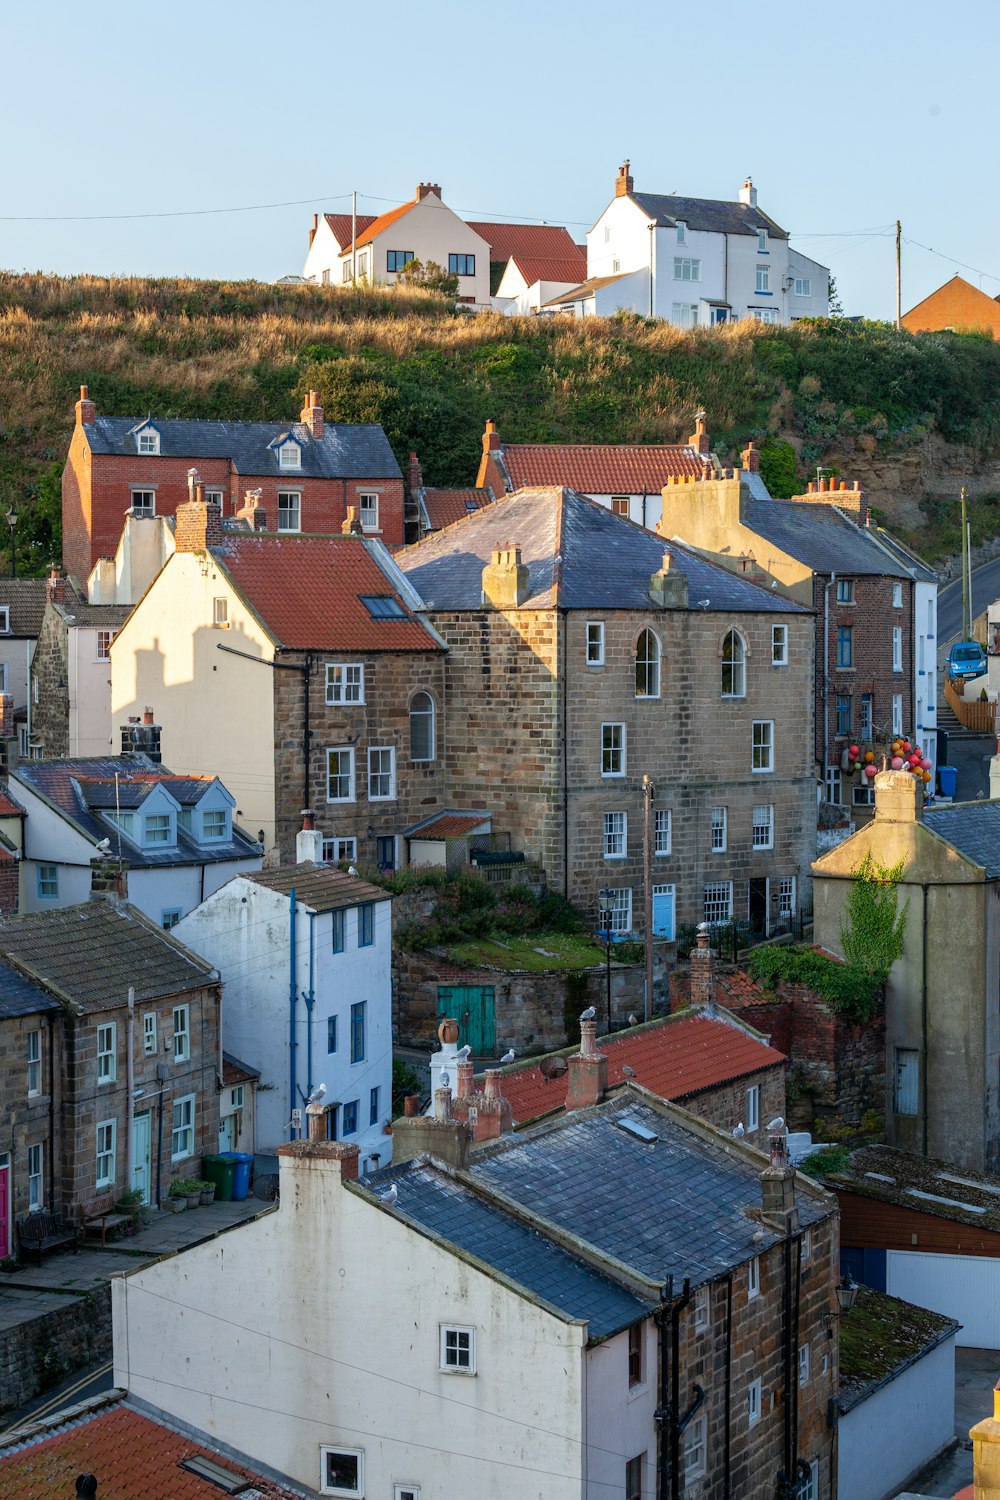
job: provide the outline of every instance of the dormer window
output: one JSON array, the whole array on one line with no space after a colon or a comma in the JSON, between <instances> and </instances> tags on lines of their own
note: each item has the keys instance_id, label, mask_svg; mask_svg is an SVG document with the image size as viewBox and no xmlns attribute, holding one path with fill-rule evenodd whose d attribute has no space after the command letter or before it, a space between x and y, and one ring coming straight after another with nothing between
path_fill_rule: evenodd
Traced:
<instances>
[{"instance_id":1,"label":"dormer window","mask_svg":"<svg viewBox=\"0 0 1000 1500\"><path fill-rule=\"evenodd\" d=\"M757 231L758 243L758 252L763 253L767 253L767 230L762 228Z\"/></svg>"},{"instance_id":2,"label":"dormer window","mask_svg":"<svg viewBox=\"0 0 1000 1500\"><path fill-rule=\"evenodd\" d=\"M0 633L5 634L10 634L10 611L9 606L0 606Z\"/></svg>"},{"instance_id":3,"label":"dormer window","mask_svg":"<svg viewBox=\"0 0 1000 1500\"><path fill-rule=\"evenodd\" d=\"M160 435L154 428L147 427L138 434L138 453L146 455L158 455L160 451Z\"/></svg>"},{"instance_id":4,"label":"dormer window","mask_svg":"<svg viewBox=\"0 0 1000 1500\"><path fill-rule=\"evenodd\" d=\"M202 837L204 842L216 842L228 840L230 836L230 813L228 809L214 809L206 809L202 815Z\"/></svg>"},{"instance_id":5,"label":"dormer window","mask_svg":"<svg viewBox=\"0 0 1000 1500\"><path fill-rule=\"evenodd\" d=\"M154 847L159 846L171 846L176 841L172 825L173 821L170 813L145 814L143 832L143 841L146 846Z\"/></svg>"},{"instance_id":6,"label":"dormer window","mask_svg":"<svg viewBox=\"0 0 1000 1500\"><path fill-rule=\"evenodd\" d=\"M301 470L301 451L296 441L288 440L279 449L279 465L282 470Z\"/></svg>"}]
</instances>

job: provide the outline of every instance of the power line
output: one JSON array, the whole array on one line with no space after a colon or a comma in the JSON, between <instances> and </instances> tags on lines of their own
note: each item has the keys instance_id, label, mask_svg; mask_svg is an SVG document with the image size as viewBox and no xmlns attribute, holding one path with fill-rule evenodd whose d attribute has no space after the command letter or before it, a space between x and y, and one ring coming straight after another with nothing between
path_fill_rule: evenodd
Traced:
<instances>
[{"instance_id":1,"label":"power line","mask_svg":"<svg viewBox=\"0 0 1000 1500\"><path fill-rule=\"evenodd\" d=\"M922 243L903 236L905 243L921 249L953 264L969 270L978 275L1000 282L1000 276L985 271L979 268L963 262L955 257L940 252L933 248Z\"/></svg>"},{"instance_id":2,"label":"power line","mask_svg":"<svg viewBox=\"0 0 1000 1500\"><path fill-rule=\"evenodd\" d=\"M191 210L180 210L134 213L75 215L62 214L52 215L0 215L0 222L91 222L159 219L239 213L268 210L293 206L305 206L315 203L316 197L303 200L287 200L283 202ZM350 198L350 193L322 195L324 201L337 201Z\"/></svg>"}]
</instances>

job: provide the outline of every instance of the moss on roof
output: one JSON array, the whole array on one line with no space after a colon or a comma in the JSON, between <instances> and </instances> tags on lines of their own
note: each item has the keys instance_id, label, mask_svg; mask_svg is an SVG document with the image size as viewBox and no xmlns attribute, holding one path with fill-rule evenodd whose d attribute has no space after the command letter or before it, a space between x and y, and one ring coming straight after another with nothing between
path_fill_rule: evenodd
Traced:
<instances>
[{"instance_id":1,"label":"moss on roof","mask_svg":"<svg viewBox=\"0 0 1000 1500\"><path fill-rule=\"evenodd\" d=\"M852 1312L839 1318L840 1383L837 1405L845 1413L961 1327L954 1320L862 1285Z\"/></svg>"}]
</instances>

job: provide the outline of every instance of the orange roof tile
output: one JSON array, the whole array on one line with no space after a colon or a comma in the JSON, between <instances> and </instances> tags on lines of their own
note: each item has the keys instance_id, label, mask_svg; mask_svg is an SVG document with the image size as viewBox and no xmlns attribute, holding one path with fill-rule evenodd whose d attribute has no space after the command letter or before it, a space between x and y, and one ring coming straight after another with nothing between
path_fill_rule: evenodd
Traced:
<instances>
[{"instance_id":1,"label":"orange roof tile","mask_svg":"<svg viewBox=\"0 0 1000 1500\"><path fill-rule=\"evenodd\" d=\"M515 257L574 259L574 252L578 250L567 229L561 226L478 222L469 221L468 227L483 238L490 246L490 258L492 262L503 262ZM581 252L584 263L583 275L586 274L586 249Z\"/></svg>"},{"instance_id":2,"label":"orange roof tile","mask_svg":"<svg viewBox=\"0 0 1000 1500\"><path fill-rule=\"evenodd\" d=\"M443 647L401 598L361 537L230 533L212 551L212 555L278 644L293 649L352 651L440 651ZM405 618L373 619L361 596L391 597L403 608Z\"/></svg>"},{"instance_id":3,"label":"orange roof tile","mask_svg":"<svg viewBox=\"0 0 1000 1500\"><path fill-rule=\"evenodd\" d=\"M24 810L9 793L6 786L0 785L0 817L24 816Z\"/></svg>"},{"instance_id":4,"label":"orange roof tile","mask_svg":"<svg viewBox=\"0 0 1000 1500\"><path fill-rule=\"evenodd\" d=\"M634 1068L636 1082L668 1101L681 1101L688 1097L785 1062L785 1055L727 1021L695 1013L683 1013L639 1028L600 1039L600 1047L608 1059L608 1087L626 1082L623 1065ZM536 1062L502 1072L501 1093L510 1102L515 1123L523 1124L564 1107L568 1082L566 1073L546 1080Z\"/></svg>"},{"instance_id":5,"label":"orange roof tile","mask_svg":"<svg viewBox=\"0 0 1000 1500\"><path fill-rule=\"evenodd\" d=\"M421 826L409 835L420 840L426 839L437 840L464 836L492 819L489 813L478 813L464 814L444 813L431 821Z\"/></svg>"},{"instance_id":6,"label":"orange roof tile","mask_svg":"<svg viewBox=\"0 0 1000 1500\"><path fill-rule=\"evenodd\" d=\"M326 213L324 217L331 229L338 244L343 247L350 245L352 233L352 216L348 214L332 214ZM375 216L367 215L357 215L354 223L359 234L375 222Z\"/></svg>"},{"instance_id":7,"label":"orange roof tile","mask_svg":"<svg viewBox=\"0 0 1000 1500\"><path fill-rule=\"evenodd\" d=\"M76 1476L91 1472L99 1478L99 1495L110 1500L219 1500L219 1487L180 1466L181 1460L197 1456L208 1458L245 1479L255 1493L270 1500L290 1500L303 1492L282 1487L235 1461L206 1442L197 1442L121 1403L65 1424L52 1434L18 1445L14 1452L0 1455L0 1500L49 1500L74 1494Z\"/></svg>"},{"instance_id":8,"label":"orange roof tile","mask_svg":"<svg viewBox=\"0 0 1000 1500\"><path fill-rule=\"evenodd\" d=\"M369 221L366 228L358 234L355 244L355 248L359 248L375 238L414 207L419 200L413 199ZM348 236L348 242L344 247L342 254L349 252L351 248L350 240Z\"/></svg>"},{"instance_id":9,"label":"orange roof tile","mask_svg":"<svg viewBox=\"0 0 1000 1500\"><path fill-rule=\"evenodd\" d=\"M534 257L519 255L512 257L527 286L531 286L540 281L565 283L571 286L577 285L586 274L586 255L575 254L562 257Z\"/></svg>"},{"instance_id":10,"label":"orange roof tile","mask_svg":"<svg viewBox=\"0 0 1000 1500\"><path fill-rule=\"evenodd\" d=\"M487 489L468 488L464 489L424 489L421 496L431 530L437 531L463 518L473 510L479 509L491 502L491 494Z\"/></svg>"},{"instance_id":11,"label":"orange roof tile","mask_svg":"<svg viewBox=\"0 0 1000 1500\"><path fill-rule=\"evenodd\" d=\"M688 445L609 445L511 444L503 443L502 454L514 488L564 486L586 495L605 494L659 494L669 476L701 477L704 458Z\"/></svg>"}]
</instances>

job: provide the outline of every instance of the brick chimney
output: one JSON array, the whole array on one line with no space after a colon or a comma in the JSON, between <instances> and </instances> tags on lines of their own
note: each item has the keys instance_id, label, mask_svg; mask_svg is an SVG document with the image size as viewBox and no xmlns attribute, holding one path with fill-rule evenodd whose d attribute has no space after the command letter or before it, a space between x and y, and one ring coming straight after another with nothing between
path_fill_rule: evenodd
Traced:
<instances>
[{"instance_id":1,"label":"brick chimney","mask_svg":"<svg viewBox=\"0 0 1000 1500\"><path fill-rule=\"evenodd\" d=\"M309 248L311 249L314 239L318 229L318 213L314 213L312 226L309 231Z\"/></svg>"},{"instance_id":2,"label":"brick chimney","mask_svg":"<svg viewBox=\"0 0 1000 1500\"><path fill-rule=\"evenodd\" d=\"M313 437L320 440L324 433L324 409L319 403L318 391L310 390L307 396L306 402L300 413L300 422L308 427Z\"/></svg>"},{"instance_id":3,"label":"brick chimney","mask_svg":"<svg viewBox=\"0 0 1000 1500\"><path fill-rule=\"evenodd\" d=\"M423 488L423 474L421 464L416 453L411 451L408 466L408 488L410 496L415 499L418 494Z\"/></svg>"},{"instance_id":4,"label":"brick chimney","mask_svg":"<svg viewBox=\"0 0 1000 1500\"><path fill-rule=\"evenodd\" d=\"M175 552L203 553L222 542L222 525L221 508L217 505L206 505L203 496L203 487L199 480L195 486L195 499L177 506L175 525Z\"/></svg>"},{"instance_id":5,"label":"brick chimney","mask_svg":"<svg viewBox=\"0 0 1000 1500\"><path fill-rule=\"evenodd\" d=\"M875 799L875 820L884 823L910 823L919 821L923 805L923 783L908 771L885 770L874 777Z\"/></svg>"},{"instance_id":6,"label":"brick chimney","mask_svg":"<svg viewBox=\"0 0 1000 1500\"><path fill-rule=\"evenodd\" d=\"M466 1121L453 1113L451 1090L447 1086L434 1091L434 1112L431 1116L408 1112L393 1121L393 1163L398 1164L424 1154L429 1155L460 1169L467 1165L472 1131Z\"/></svg>"},{"instance_id":7,"label":"brick chimney","mask_svg":"<svg viewBox=\"0 0 1000 1500\"><path fill-rule=\"evenodd\" d=\"M845 481L832 478L828 481L822 478L818 481L809 481L806 492L792 497L794 502L830 504L843 511L849 512L856 520L858 525L866 527L870 524L867 502L858 480L849 486Z\"/></svg>"},{"instance_id":8,"label":"brick chimney","mask_svg":"<svg viewBox=\"0 0 1000 1500\"><path fill-rule=\"evenodd\" d=\"M95 900L104 900L115 906L119 906L128 901L127 862L119 863L117 858L106 855L94 858L91 863L91 882L90 899Z\"/></svg>"},{"instance_id":9,"label":"brick chimney","mask_svg":"<svg viewBox=\"0 0 1000 1500\"><path fill-rule=\"evenodd\" d=\"M483 455L493 452L499 451L502 445L496 422L489 418L486 422L484 434L482 440Z\"/></svg>"},{"instance_id":10,"label":"brick chimney","mask_svg":"<svg viewBox=\"0 0 1000 1500\"><path fill-rule=\"evenodd\" d=\"M692 1004L703 1005L712 1005L716 999L715 954L710 945L710 929L708 924L704 922L698 925L696 944L690 955L690 998Z\"/></svg>"},{"instance_id":11,"label":"brick chimney","mask_svg":"<svg viewBox=\"0 0 1000 1500\"><path fill-rule=\"evenodd\" d=\"M322 863L323 851L323 836L321 831L315 828L315 815L312 809L304 809L301 815L303 820L301 829L296 836L296 863L310 862L318 865Z\"/></svg>"},{"instance_id":12,"label":"brick chimney","mask_svg":"<svg viewBox=\"0 0 1000 1500\"><path fill-rule=\"evenodd\" d=\"M688 440L688 444L700 454L708 454L710 450L710 445L705 412L702 410L695 413L695 430Z\"/></svg>"},{"instance_id":13,"label":"brick chimney","mask_svg":"<svg viewBox=\"0 0 1000 1500\"><path fill-rule=\"evenodd\" d=\"M983 1419L969 1430L973 1445L973 1463L974 1493L977 1500L1000 1500L1000 1380L993 1388L993 1415Z\"/></svg>"},{"instance_id":14,"label":"brick chimney","mask_svg":"<svg viewBox=\"0 0 1000 1500\"><path fill-rule=\"evenodd\" d=\"M484 608L491 607L503 609L519 608L528 595L529 569L522 563L520 546L509 541L506 547L493 550L490 563L482 570L482 604Z\"/></svg>"},{"instance_id":15,"label":"brick chimney","mask_svg":"<svg viewBox=\"0 0 1000 1500\"><path fill-rule=\"evenodd\" d=\"M267 511L260 502L263 491L259 488L246 490L243 505L236 513L236 519L243 521L251 530L263 532L267 530Z\"/></svg>"},{"instance_id":16,"label":"brick chimney","mask_svg":"<svg viewBox=\"0 0 1000 1500\"><path fill-rule=\"evenodd\" d=\"M630 162L627 158L619 168L615 183L615 197L631 196L634 189L634 181L630 171Z\"/></svg>"},{"instance_id":17,"label":"brick chimney","mask_svg":"<svg viewBox=\"0 0 1000 1500\"><path fill-rule=\"evenodd\" d=\"M440 185L435 183L426 183L422 182L418 184L416 191L416 201L420 201L430 194L434 194L440 199L442 195L442 190Z\"/></svg>"},{"instance_id":18,"label":"brick chimney","mask_svg":"<svg viewBox=\"0 0 1000 1500\"><path fill-rule=\"evenodd\" d=\"M684 609L688 608L688 576L675 565L672 555L669 551L664 551L661 569L650 577L650 595L654 602L665 608Z\"/></svg>"},{"instance_id":19,"label":"brick chimney","mask_svg":"<svg viewBox=\"0 0 1000 1500\"><path fill-rule=\"evenodd\" d=\"M341 523L341 534L363 536L363 529L357 506L348 506L345 520Z\"/></svg>"},{"instance_id":20,"label":"brick chimney","mask_svg":"<svg viewBox=\"0 0 1000 1500\"><path fill-rule=\"evenodd\" d=\"M607 1090L608 1074L607 1058L596 1046L596 1020L582 1020L581 1024L581 1050L567 1059L568 1071L566 1105L567 1110L590 1107L601 1102Z\"/></svg>"},{"instance_id":21,"label":"brick chimney","mask_svg":"<svg viewBox=\"0 0 1000 1500\"><path fill-rule=\"evenodd\" d=\"M4 916L17 915L19 906L19 861L17 857L2 849L0 860L0 915Z\"/></svg>"},{"instance_id":22,"label":"brick chimney","mask_svg":"<svg viewBox=\"0 0 1000 1500\"><path fill-rule=\"evenodd\" d=\"M456 1067L457 1076L456 1095L451 1104L453 1116L467 1122L472 1142L479 1143L495 1139L513 1129L511 1104L501 1093L501 1071L497 1069L486 1069L483 1089L477 1092L473 1085L473 1063L469 1059L458 1061Z\"/></svg>"},{"instance_id":23,"label":"brick chimney","mask_svg":"<svg viewBox=\"0 0 1000 1500\"><path fill-rule=\"evenodd\" d=\"M794 1234L798 1228L798 1216L795 1201L795 1168L789 1164L787 1130L783 1122L768 1134L769 1165L761 1174L762 1208L762 1220L786 1235Z\"/></svg>"},{"instance_id":24,"label":"brick chimney","mask_svg":"<svg viewBox=\"0 0 1000 1500\"><path fill-rule=\"evenodd\" d=\"M760 473L760 452L755 447L753 441L749 441L746 448L741 453L742 470L756 474Z\"/></svg>"},{"instance_id":25,"label":"brick chimney","mask_svg":"<svg viewBox=\"0 0 1000 1500\"><path fill-rule=\"evenodd\" d=\"M57 565L52 565L46 583L46 602L61 604L65 603L66 585L66 580Z\"/></svg>"},{"instance_id":26,"label":"brick chimney","mask_svg":"<svg viewBox=\"0 0 1000 1500\"><path fill-rule=\"evenodd\" d=\"M96 404L89 397L87 385L80 385L80 398L75 405L76 426L91 424L96 420Z\"/></svg>"},{"instance_id":27,"label":"brick chimney","mask_svg":"<svg viewBox=\"0 0 1000 1500\"><path fill-rule=\"evenodd\" d=\"M757 192L749 175L748 175L739 193L739 203L755 208L757 205Z\"/></svg>"}]
</instances>

